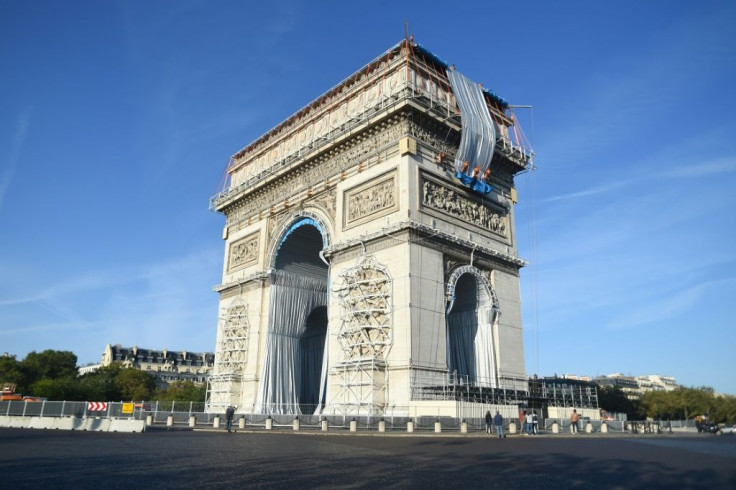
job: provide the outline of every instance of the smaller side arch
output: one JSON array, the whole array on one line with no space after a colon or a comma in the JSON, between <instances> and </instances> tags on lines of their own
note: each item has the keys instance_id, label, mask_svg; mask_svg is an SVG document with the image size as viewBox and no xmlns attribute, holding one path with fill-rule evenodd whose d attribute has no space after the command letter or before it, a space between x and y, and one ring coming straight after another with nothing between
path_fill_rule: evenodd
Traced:
<instances>
[{"instance_id":1,"label":"smaller side arch","mask_svg":"<svg viewBox=\"0 0 736 490\"><path fill-rule=\"evenodd\" d=\"M470 265L464 265L454 269L450 275L447 282L446 291L447 313L451 310L456 298L455 293L455 287L460 276L467 273L473 275L479 283L478 293L480 302L489 305L493 310L495 315L501 314L498 300L495 291L490 283L477 267Z\"/></svg>"},{"instance_id":2,"label":"smaller side arch","mask_svg":"<svg viewBox=\"0 0 736 490\"><path fill-rule=\"evenodd\" d=\"M478 268L470 265L466 265L454 269L448 278L446 293L446 349L449 374L452 380L455 376L459 376L460 380L479 386L490 387L498 387L496 361L495 336L496 321L500 313L498 300L491 285Z\"/></svg>"}]
</instances>

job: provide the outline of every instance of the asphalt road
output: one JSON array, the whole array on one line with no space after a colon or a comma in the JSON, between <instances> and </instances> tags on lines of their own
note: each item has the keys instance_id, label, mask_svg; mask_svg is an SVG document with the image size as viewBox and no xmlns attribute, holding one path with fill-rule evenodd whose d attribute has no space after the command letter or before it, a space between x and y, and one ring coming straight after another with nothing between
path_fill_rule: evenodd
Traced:
<instances>
[{"instance_id":1,"label":"asphalt road","mask_svg":"<svg viewBox=\"0 0 736 490\"><path fill-rule=\"evenodd\" d=\"M104 488L108 489L217 488L481 488L525 489L612 488L736 489L736 437L704 435L612 436L552 436L495 438L482 436L424 435L405 436L384 434L361 435L308 433L223 432L155 431L134 434L0 429L0 488Z\"/></svg>"}]
</instances>

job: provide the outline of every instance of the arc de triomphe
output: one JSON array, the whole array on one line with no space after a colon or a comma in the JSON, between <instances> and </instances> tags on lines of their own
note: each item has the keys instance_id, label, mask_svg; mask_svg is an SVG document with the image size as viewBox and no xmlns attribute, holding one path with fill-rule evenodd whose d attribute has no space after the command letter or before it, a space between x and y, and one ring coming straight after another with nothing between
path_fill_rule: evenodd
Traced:
<instances>
[{"instance_id":1,"label":"arc de triomphe","mask_svg":"<svg viewBox=\"0 0 736 490\"><path fill-rule=\"evenodd\" d=\"M513 177L531 167L533 154L524 145L506 101L477 85L414 41L405 39L230 158L225 189L211 200L211 208L227 217L223 233L225 248L222 283L214 288L220 295L215 364L208 388L208 411L223 411L228 404L256 413L409 414L427 400L427 393L459 384L486 390L509 388L526 390L521 313L519 273L525 262L518 257L513 209L517 199Z\"/></svg>"}]
</instances>

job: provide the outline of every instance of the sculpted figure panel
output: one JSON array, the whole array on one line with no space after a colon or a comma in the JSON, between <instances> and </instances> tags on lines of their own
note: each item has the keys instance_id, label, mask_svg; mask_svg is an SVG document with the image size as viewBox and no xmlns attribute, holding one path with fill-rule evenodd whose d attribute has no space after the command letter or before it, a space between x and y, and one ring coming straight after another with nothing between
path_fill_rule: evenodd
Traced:
<instances>
[{"instance_id":1,"label":"sculpted figure panel","mask_svg":"<svg viewBox=\"0 0 736 490\"><path fill-rule=\"evenodd\" d=\"M254 264L258 262L259 239L259 233L255 233L235 241L230 244L228 267L228 273Z\"/></svg>"},{"instance_id":2,"label":"sculpted figure panel","mask_svg":"<svg viewBox=\"0 0 736 490\"><path fill-rule=\"evenodd\" d=\"M345 192L344 199L344 223L346 228L393 212L398 209L397 189L396 180L396 171L389 175Z\"/></svg>"},{"instance_id":3,"label":"sculpted figure panel","mask_svg":"<svg viewBox=\"0 0 736 490\"><path fill-rule=\"evenodd\" d=\"M504 237L508 238L508 217L505 211L491 207L462 195L456 191L431 180L425 179L422 188L423 192L422 199L423 206L431 208Z\"/></svg>"}]
</instances>

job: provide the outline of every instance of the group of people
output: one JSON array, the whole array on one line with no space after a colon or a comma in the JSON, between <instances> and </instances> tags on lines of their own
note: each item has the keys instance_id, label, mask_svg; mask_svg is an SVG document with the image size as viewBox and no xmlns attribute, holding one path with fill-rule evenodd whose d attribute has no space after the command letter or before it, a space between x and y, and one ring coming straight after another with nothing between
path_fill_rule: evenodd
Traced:
<instances>
[{"instance_id":1,"label":"group of people","mask_svg":"<svg viewBox=\"0 0 736 490\"><path fill-rule=\"evenodd\" d=\"M536 410L528 411L524 410L520 413L519 420L520 426L522 426L524 435L536 435L539 433L538 424L538 416ZM497 409L495 417L491 415L490 410L485 414L486 432L489 434L493 433L491 428L495 426L499 439L505 437L503 431L503 417Z\"/></svg>"},{"instance_id":2,"label":"group of people","mask_svg":"<svg viewBox=\"0 0 736 490\"><path fill-rule=\"evenodd\" d=\"M538 416L536 410L528 411L522 410L519 417L519 422L521 427L523 427L523 435L538 435L539 431L539 425Z\"/></svg>"},{"instance_id":3,"label":"group of people","mask_svg":"<svg viewBox=\"0 0 736 490\"><path fill-rule=\"evenodd\" d=\"M519 424L524 435L539 435L539 419L536 410L527 411L522 409L519 416ZM491 435L493 426L497 427L495 428L499 438L505 437L503 433L503 418L497 409L495 416L492 416L489 410L485 416L486 432ZM575 408L570 416L571 428L572 433L578 433L578 425L580 418Z\"/></svg>"},{"instance_id":4,"label":"group of people","mask_svg":"<svg viewBox=\"0 0 736 490\"><path fill-rule=\"evenodd\" d=\"M486 416L485 414L486 431L490 435L492 432L492 426L495 426L499 438L504 438L505 436L503 430L503 418L497 409L496 415L492 417L490 411L487 411Z\"/></svg>"}]
</instances>

